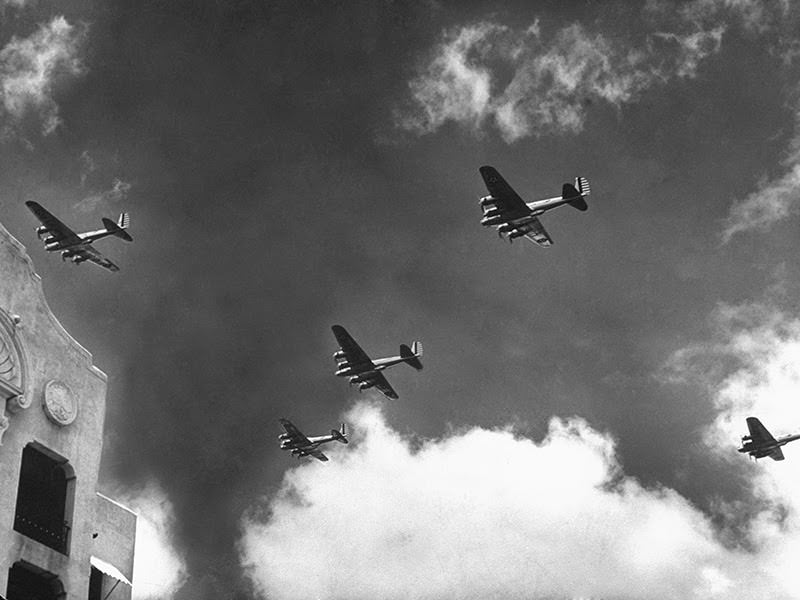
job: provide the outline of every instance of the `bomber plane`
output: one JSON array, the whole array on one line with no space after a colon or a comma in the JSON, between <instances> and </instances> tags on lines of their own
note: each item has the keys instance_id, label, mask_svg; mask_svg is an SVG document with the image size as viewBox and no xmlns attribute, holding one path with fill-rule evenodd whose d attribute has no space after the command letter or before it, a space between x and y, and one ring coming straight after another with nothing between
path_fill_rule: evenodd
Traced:
<instances>
[{"instance_id":1,"label":"bomber plane","mask_svg":"<svg viewBox=\"0 0 800 600\"><path fill-rule=\"evenodd\" d=\"M333 356L337 363L337 369L334 374L341 377L349 377L349 383L353 385L358 384L360 391L371 387L375 387L390 399L398 399L397 394L380 371L400 363L406 363L418 370L422 370L423 366L419 359L422 355L422 344L414 341L410 348L403 343L400 347L400 356L377 359L371 359L361 348L345 329L339 325L333 325L332 329L340 348Z\"/></svg>"},{"instance_id":2,"label":"bomber plane","mask_svg":"<svg viewBox=\"0 0 800 600\"><path fill-rule=\"evenodd\" d=\"M60 251L63 261L68 259L77 264L88 260L113 272L117 272L120 268L91 246L94 241L112 235L129 242L134 241L126 230L129 226L130 220L128 213L121 213L118 222L114 223L111 219L103 218L104 229L77 234L35 201L26 201L26 205L43 225L36 229L37 236L44 242L46 250L51 252Z\"/></svg>"},{"instance_id":3,"label":"bomber plane","mask_svg":"<svg viewBox=\"0 0 800 600\"><path fill-rule=\"evenodd\" d=\"M585 199L590 193L589 181L582 177L576 177L574 185L567 183L563 184L561 196L544 199L526 203L504 179L493 166L481 166L479 171L489 192L488 196L481 198L480 204L485 213L480 223L485 226L497 226L498 233L502 238L505 233L511 243L517 237L524 236L542 247L550 247L553 242L537 217L547 211L567 204L581 211L589 209Z\"/></svg>"},{"instance_id":4,"label":"bomber plane","mask_svg":"<svg viewBox=\"0 0 800 600\"><path fill-rule=\"evenodd\" d=\"M782 446L792 441L800 439L800 434L784 436L776 439L756 417L748 417L746 420L749 432L750 434L742 437L742 447L737 450L741 453L747 453L756 459L765 457L769 457L776 461L784 460L784 455L781 449Z\"/></svg>"},{"instance_id":5,"label":"bomber plane","mask_svg":"<svg viewBox=\"0 0 800 600\"><path fill-rule=\"evenodd\" d=\"M327 456L317 449L319 445L333 441L338 441L347 445L346 431L346 427L344 423L341 424L340 430L331 429L330 435L307 437L294 426L288 419L282 418L278 419L285 429L285 433L280 434L278 438L281 442L281 450L291 450L292 455L296 456L298 459L309 455L314 457L321 461L328 461Z\"/></svg>"}]
</instances>

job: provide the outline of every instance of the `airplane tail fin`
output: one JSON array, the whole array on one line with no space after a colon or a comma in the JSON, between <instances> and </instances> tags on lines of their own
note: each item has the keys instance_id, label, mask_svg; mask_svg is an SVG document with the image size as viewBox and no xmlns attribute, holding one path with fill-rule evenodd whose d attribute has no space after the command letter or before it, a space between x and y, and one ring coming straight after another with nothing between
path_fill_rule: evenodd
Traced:
<instances>
[{"instance_id":1,"label":"airplane tail fin","mask_svg":"<svg viewBox=\"0 0 800 600\"><path fill-rule=\"evenodd\" d=\"M417 370L420 370L424 367L419 359L422 355L422 345L420 342L414 341L411 348L404 344L400 345L400 356L405 362Z\"/></svg>"},{"instance_id":2,"label":"airplane tail fin","mask_svg":"<svg viewBox=\"0 0 800 600\"><path fill-rule=\"evenodd\" d=\"M120 214L117 224L107 218L103 218L102 221L107 231L111 232L115 236L129 242L133 242L133 238L124 230L129 227L130 221L129 213L124 212Z\"/></svg>"},{"instance_id":3,"label":"airplane tail fin","mask_svg":"<svg viewBox=\"0 0 800 600\"><path fill-rule=\"evenodd\" d=\"M342 423L339 431L332 429L331 434L334 439L342 443L347 444L348 442L346 435L346 427L345 423Z\"/></svg>"},{"instance_id":4,"label":"airplane tail fin","mask_svg":"<svg viewBox=\"0 0 800 600\"><path fill-rule=\"evenodd\" d=\"M562 188L562 198L567 199L569 198L568 204L581 211L587 210L588 206L584 198L584 194L575 186L565 183ZM580 178L576 178L576 184L580 184ZM588 188L588 182L587 184L587 190Z\"/></svg>"},{"instance_id":5,"label":"airplane tail fin","mask_svg":"<svg viewBox=\"0 0 800 600\"><path fill-rule=\"evenodd\" d=\"M587 196L591 194L591 192L588 180L585 178L579 176L575 178L575 186L578 190L582 196Z\"/></svg>"}]
</instances>

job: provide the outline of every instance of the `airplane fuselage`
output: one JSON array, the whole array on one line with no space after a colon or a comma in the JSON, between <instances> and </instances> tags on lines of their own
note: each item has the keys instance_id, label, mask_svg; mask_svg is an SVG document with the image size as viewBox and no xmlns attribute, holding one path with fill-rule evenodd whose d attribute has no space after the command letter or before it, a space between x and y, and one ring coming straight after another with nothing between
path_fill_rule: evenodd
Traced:
<instances>
[{"instance_id":1,"label":"airplane fuselage","mask_svg":"<svg viewBox=\"0 0 800 600\"><path fill-rule=\"evenodd\" d=\"M796 434L777 438L775 442L758 444L752 441L746 441L737 451L741 453L746 453L756 458L763 458L769 456L775 449L783 446L792 441L800 439L800 434ZM749 436L745 436L744 440L749 439Z\"/></svg>"},{"instance_id":2,"label":"airplane fuselage","mask_svg":"<svg viewBox=\"0 0 800 600\"><path fill-rule=\"evenodd\" d=\"M44 237L45 249L50 252L68 250L83 247L107 236L113 235L113 232L105 229L78 234L80 241L72 243L67 243L63 240L59 241L52 241L50 237Z\"/></svg>"},{"instance_id":3,"label":"airplane fuselage","mask_svg":"<svg viewBox=\"0 0 800 600\"><path fill-rule=\"evenodd\" d=\"M537 216L549 210L556 208L576 199L575 197L571 197L565 198L561 196L554 197L526 203L533 216Z\"/></svg>"},{"instance_id":4,"label":"airplane fuselage","mask_svg":"<svg viewBox=\"0 0 800 600\"><path fill-rule=\"evenodd\" d=\"M378 359L373 360L369 362L355 363L350 363L346 361L339 362L335 374L341 377L349 376L370 375L405 361L407 359L397 356Z\"/></svg>"},{"instance_id":5,"label":"airplane fuselage","mask_svg":"<svg viewBox=\"0 0 800 600\"><path fill-rule=\"evenodd\" d=\"M316 436L307 438L309 443L293 443L288 434L282 434L278 437L281 441L281 449L289 449L296 450L307 453L314 450L322 444L336 440L336 436L330 435Z\"/></svg>"},{"instance_id":6,"label":"airplane fuselage","mask_svg":"<svg viewBox=\"0 0 800 600\"><path fill-rule=\"evenodd\" d=\"M513 225L518 222L522 222L531 217L536 217L546 212L575 200L581 196L564 198L560 196L525 203L528 211L513 218L509 218L504 215L502 211L494 207L496 203L495 197L487 196L481 199L481 204L485 209L484 216L481 221L481 225L488 226L507 224Z\"/></svg>"}]
</instances>

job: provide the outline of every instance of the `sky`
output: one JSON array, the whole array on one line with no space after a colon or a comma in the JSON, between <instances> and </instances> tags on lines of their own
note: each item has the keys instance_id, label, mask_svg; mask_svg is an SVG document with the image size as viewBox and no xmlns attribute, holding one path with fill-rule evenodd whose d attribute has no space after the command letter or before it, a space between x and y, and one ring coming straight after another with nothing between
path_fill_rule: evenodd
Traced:
<instances>
[{"instance_id":1,"label":"sky","mask_svg":"<svg viewBox=\"0 0 800 600\"><path fill-rule=\"evenodd\" d=\"M253 0L0 0L0 222L29 249L53 312L109 376L101 489L140 512L133 594L137 600L346 598L673 599L749 597L800 598L800 447L785 446L786 461L750 461L736 451L748 416L758 416L775 435L800 431L800 352L798 199L800 192L800 5L791 1L728 0L567 2L272 2ZM522 239L510 245L479 224L485 190L477 168L494 165L526 201L554 195L578 174L592 182L587 213L564 207L541 218L555 244L544 250ZM36 200L80 232L129 210L134 244L104 239L96 247L122 268L119 273L64 263L41 248L26 200ZM399 343L424 342L423 372L397 366L387 374L400 400L359 392L334 376L332 324L343 324L371 356L395 355ZM352 443L326 448L330 462L297 461L278 449L281 416L313 436L347 421Z\"/></svg>"}]
</instances>

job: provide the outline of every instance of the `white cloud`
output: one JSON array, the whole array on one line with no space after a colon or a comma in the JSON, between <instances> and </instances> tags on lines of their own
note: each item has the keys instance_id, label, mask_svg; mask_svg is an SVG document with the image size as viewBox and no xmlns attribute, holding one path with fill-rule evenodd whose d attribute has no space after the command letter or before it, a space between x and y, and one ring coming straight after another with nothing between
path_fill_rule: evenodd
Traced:
<instances>
[{"instance_id":1,"label":"white cloud","mask_svg":"<svg viewBox=\"0 0 800 600\"><path fill-rule=\"evenodd\" d=\"M442 45L424 73L411 82L411 92L423 114L405 117L404 126L422 131L436 129L449 118L478 128L489 113L491 74L488 69L470 62L467 55L476 48L491 48L490 38L505 32L506 28L493 24L486 23L463 28Z\"/></svg>"},{"instance_id":2,"label":"white cloud","mask_svg":"<svg viewBox=\"0 0 800 600\"><path fill-rule=\"evenodd\" d=\"M29 37L22 39L15 37L0 51L0 98L2 102L2 112L6 118L18 122L31 111L35 111L42 120L42 130L45 135L53 132L61 123L58 106L53 98L54 87L59 78L80 75L85 70L77 53L85 32L84 28L72 26L62 17L56 17L50 23L41 25L38 30Z\"/></svg>"},{"instance_id":3,"label":"white cloud","mask_svg":"<svg viewBox=\"0 0 800 600\"><path fill-rule=\"evenodd\" d=\"M768 303L753 302L740 305L719 305L712 317L714 332L709 341L688 346L672 357L668 368L674 377L699 381L706 385L718 414L705 433L705 441L711 449L731 461L746 461L745 457L732 451L740 436L747 433L745 418L755 415L776 436L800 431L800 404L797 399L800 388L800 319ZM748 473L751 490L755 499L755 517L749 522L747 532L751 541L759 548L760 569L780 585L779 589L790 598L800 597L800 576L795 565L800 547L800 445L796 442L783 447L786 461L760 460ZM734 517L743 510L741 505L721 506Z\"/></svg>"},{"instance_id":4,"label":"white cloud","mask_svg":"<svg viewBox=\"0 0 800 600\"><path fill-rule=\"evenodd\" d=\"M800 53L796 32L800 22L800 12L791 0L695 0L684 5L680 12L683 19L701 27L704 22L719 22L725 19L734 20L742 25L744 31L752 36L760 36L759 40L786 65L790 65ZM793 150L784 162L782 173L773 179L761 182L758 189L732 205L721 233L722 242L727 243L736 234L753 230L764 231L777 222L791 215L800 196L800 118L800 105L795 106L795 133L790 145Z\"/></svg>"},{"instance_id":5,"label":"white cloud","mask_svg":"<svg viewBox=\"0 0 800 600\"><path fill-rule=\"evenodd\" d=\"M719 304L712 317L714 332L712 341L688 346L673 355L668 366L676 378L696 378L709 388L718 414L713 426L708 432L708 443L729 455L730 447L746 431L745 417L757 416L770 428L787 428L800 430L800 404L796 401L800 386L800 320L769 304L755 302L739 305Z\"/></svg>"},{"instance_id":6,"label":"white cloud","mask_svg":"<svg viewBox=\"0 0 800 600\"><path fill-rule=\"evenodd\" d=\"M560 30L549 40L543 40L538 22L520 32L495 23L485 22L447 32L436 49L433 57L410 83L414 109L400 116L397 124L418 133L430 133L450 120L479 131L487 121L493 121L508 142L549 131L578 132L583 128L587 102L601 100L617 107L636 99L643 90L673 78L694 77L700 62L710 54L718 51L724 27L694 29L688 33L662 33L651 36L645 45L637 48L631 40L621 41L588 31L577 22ZM501 80L503 72L512 73L506 82Z\"/></svg>"},{"instance_id":7,"label":"white cloud","mask_svg":"<svg viewBox=\"0 0 800 600\"><path fill-rule=\"evenodd\" d=\"M786 171L779 177L761 184L758 189L743 199L734 203L725 222L721 237L723 243L729 242L733 236L739 233L755 230L765 231L772 225L794 213L800 196L800 155L796 153L786 161ZM793 145L800 145L800 134L796 134Z\"/></svg>"},{"instance_id":8,"label":"white cloud","mask_svg":"<svg viewBox=\"0 0 800 600\"><path fill-rule=\"evenodd\" d=\"M132 600L168 600L186 580L186 567L170 542L170 533L173 520L173 507L161 489L151 484L135 496L125 499L125 503L138 513L134 562L133 587Z\"/></svg>"},{"instance_id":9,"label":"white cloud","mask_svg":"<svg viewBox=\"0 0 800 600\"><path fill-rule=\"evenodd\" d=\"M89 212L101 205L111 205L118 204L126 199L133 185L116 177L112 183L111 188L103 191L91 194L80 201L75 205L76 209L83 212Z\"/></svg>"},{"instance_id":10,"label":"white cloud","mask_svg":"<svg viewBox=\"0 0 800 600\"><path fill-rule=\"evenodd\" d=\"M791 555L752 554L725 548L718 542L707 518L676 492L668 489L647 489L622 473L615 457L614 441L577 418L551 421L547 437L539 444L506 430L469 429L416 446L389 427L379 409L360 403L347 415L359 444L331 449L331 462L300 465L286 474L280 493L264 507L267 519L252 517L243 521L242 560L261 596L279 600L318 598L336 599L545 598L727 599L744 588L750 597L791 598L792 569L782 562ZM765 530L767 542L777 537Z\"/></svg>"}]
</instances>

